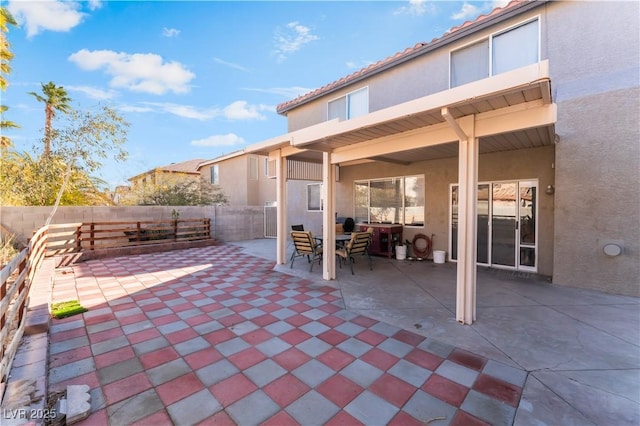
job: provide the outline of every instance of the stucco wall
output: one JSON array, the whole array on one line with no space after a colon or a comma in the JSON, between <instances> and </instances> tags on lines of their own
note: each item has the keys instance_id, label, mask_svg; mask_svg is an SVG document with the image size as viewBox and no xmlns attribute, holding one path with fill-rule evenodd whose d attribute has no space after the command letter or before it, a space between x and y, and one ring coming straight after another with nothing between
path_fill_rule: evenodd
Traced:
<instances>
[{"instance_id":1,"label":"stucco wall","mask_svg":"<svg viewBox=\"0 0 640 426\"><path fill-rule=\"evenodd\" d=\"M580 2L580 8L563 3L550 6L548 24L549 39L555 41L548 46L555 100L558 105L558 122L555 128L559 138L556 149L556 186L554 283L640 296L640 127L639 123L640 111L640 2ZM607 257L602 249L605 242L618 242L624 249L621 256Z\"/></svg>"},{"instance_id":2,"label":"stucco wall","mask_svg":"<svg viewBox=\"0 0 640 426\"><path fill-rule=\"evenodd\" d=\"M337 188L336 208L339 214L352 216L354 212L353 197L353 180L369 179L420 174L425 175L425 227L404 227L403 238L411 240L415 234L422 233L433 237L434 250L449 251L450 213L450 185L458 181L458 158L436 160L419 162L404 166L387 163L373 163L340 168L340 181ZM548 185L554 183L554 146L479 155L479 181L492 181L538 179L541 196L538 198L539 252L538 274L553 275L553 251L554 231L553 216L555 197L545 195L543 189Z\"/></svg>"},{"instance_id":3,"label":"stucco wall","mask_svg":"<svg viewBox=\"0 0 640 426\"><path fill-rule=\"evenodd\" d=\"M305 226L305 230L311 231L315 234L320 234L322 230L322 211L307 211L307 185L313 183L320 183L316 182L303 180L291 180L287 182L287 233L291 225L302 224Z\"/></svg>"},{"instance_id":4,"label":"stucco wall","mask_svg":"<svg viewBox=\"0 0 640 426\"><path fill-rule=\"evenodd\" d=\"M260 238L264 237L264 209L260 207L202 206L155 207L151 206L119 207L65 207L59 207L51 223L101 222L116 221L140 221L171 220L173 209L178 211L181 219L196 218L210 218L212 222L212 233L214 237L222 241L236 241ZM34 231L44 225L53 207L11 207L1 206L0 211L0 221L3 227L17 236L23 241L30 237Z\"/></svg>"}]
</instances>

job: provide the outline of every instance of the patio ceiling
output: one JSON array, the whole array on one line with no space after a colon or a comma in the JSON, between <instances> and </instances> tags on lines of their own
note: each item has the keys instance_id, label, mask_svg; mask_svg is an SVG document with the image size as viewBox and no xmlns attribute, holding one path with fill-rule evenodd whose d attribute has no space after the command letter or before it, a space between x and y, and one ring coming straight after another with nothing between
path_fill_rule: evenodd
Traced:
<instances>
[{"instance_id":1,"label":"patio ceiling","mask_svg":"<svg viewBox=\"0 0 640 426\"><path fill-rule=\"evenodd\" d=\"M542 62L510 72L431 95L345 121L334 120L289 133L282 139L289 139L291 147L296 147L287 156L292 159L322 163L322 152L339 152L376 140L394 144L394 138L428 129L449 128L441 111L445 107L454 119L472 115L479 117L496 115L503 111L524 111L528 109L552 104L548 63ZM539 126L516 128L503 133L489 133L480 135L480 153L484 153L531 148L553 144L555 134L554 125L545 123ZM362 156L359 161L378 161L405 164L420 161L458 156L458 142L454 132L448 140L440 140L437 144L429 143L409 149L398 147L405 150L391 150L383 155ZM282 142L278 147L286 145Z\"/></svg>"}]
</instances>

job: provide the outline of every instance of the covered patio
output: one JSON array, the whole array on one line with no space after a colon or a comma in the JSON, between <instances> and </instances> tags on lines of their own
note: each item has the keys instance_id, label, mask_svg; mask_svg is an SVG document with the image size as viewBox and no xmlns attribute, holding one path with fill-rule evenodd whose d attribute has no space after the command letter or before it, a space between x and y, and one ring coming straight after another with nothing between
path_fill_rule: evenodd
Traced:
<instances>
[{"instance_id":1,"label":"covered patio","mask_svg":"<svg viewBox=\"0 0 640 426\"><path fill-rule=\"evenodd\" d=\"M244 152L267 155L274 165L277 182L277 204L278 208L276 262L280 264L286 263L287 225L287 159L322 163L323 177L323 240L333 240L335 236L336 198L338 167L376 162L383 164L409 165L419 161L457 157L458 211L455 318L461 324L472 324L476 317L477 206L478 162L480 154L532 148L553 145L555 141L556 106L552 100L548 61L543 61L532 65L375 111L352 119L341 121L336 119L296 130L246 148ZM336 278L335 265L332 261L322 264L323 278L330 281ZM329 245L325 247L327 259L334 259L335 247Z\"/></svg>"}]
</instances>

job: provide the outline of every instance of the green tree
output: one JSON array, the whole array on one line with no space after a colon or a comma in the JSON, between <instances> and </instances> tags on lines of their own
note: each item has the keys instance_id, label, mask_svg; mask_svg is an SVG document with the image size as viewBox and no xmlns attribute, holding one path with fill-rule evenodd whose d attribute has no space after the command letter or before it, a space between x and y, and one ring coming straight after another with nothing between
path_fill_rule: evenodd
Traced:
<instances>
[{"instance_id":1,"label":"green tree","mask_svg":"<svg viewBox=\"0 0 640 426\"><path fill-rule=\"evenodd\" d=\"M46 83L48 84L41 83L43 96L40 95L34 92L29 92L29 94L35 97L39 102L43 102L45 105L45 118L44 139L43 137L44 147L43 156L47 157L50 153L50 149L51 141L54 135L52 124L57 111L68 113L72 111L70 104L71 100L66 91L62 86L57 86L52 82Z\"/></svg>"},{"instance_id":2,"label":"green tree","mask_svg":"<svg viewBox=\"0 0 640 426\"><path fill-rule=\"evenodd\" d=\"M224 205L228 203L228 199L219 186L211 184L203 178L196 179L190 178L176 178L172 179L166 178L159 183L148 185L143 188L133 191L125 197L121 204L132 205L184 206L211 205Z\"/></svg>"},{"instance_id":3,"label":"green tree","mask_svg":"<svg viewBox=\"0 0 640 426\"><path fill-rule=\"evenodd\" d=\"M0 9L0 89L5 90L8 85L8 81L6 77L11 71L10 62L14 56L10 49L10 44L7 39L6 34L9 30L8 25L17 25L17 23L9 11L3 6Z\"/></svg>"},{"instance_id":4,"label":"green tree","mask_svg":"<svg viewBox=\"0 0 640 426\"><path fill-rule=\"evenodd\" d=\"M126 141L129 124L113 109L106 107L100 107L94 111L80 112L71 110L64 125L52 135L50 155L31 156L27 153L10 152L3 160L3 164L0 170L0 185L1 197L0 202L4 205L30 205L35 206L54 205L53 216L58 205L104 205L110 203L110 199L101 188L105 183L91 175L102 167L104 160L111 158L120 161L126 160L127 154L123 147Z\"/></svg>"},{"instance_id":5,"label":"green tree","mask_svg":"<svg viewBox=\"0 0 640 426\"><path fill-rule=\"evenodd\" d=\"M6 90L8 83L7 75L11 72L10 62L14 56L10 49L10 44L7 39L6 34L9 30L9 25L17 25L16 21L8 10L4 7L0 7L0 88L2 91ZM3 156L12 145L12 140L3 133L7 128L15 128L20 127L15 123L4 119L4 115L8 108L7 106L0 104L0 154Z\"/></svg>"},{"instance_id":6,"label":"green tree","mask_svg":"<svg viewBox=\"0 0 640 426\"><path fill-rule=\"evenodd\" d=\"M0 105L0 155L4 156L5 154L12 145L11 139L4 134L4 130L11 128L20 128L17 124L11 121L4 120L4 114L8 109L8 107L4 105Z\"/></svg>"}]
</instances>

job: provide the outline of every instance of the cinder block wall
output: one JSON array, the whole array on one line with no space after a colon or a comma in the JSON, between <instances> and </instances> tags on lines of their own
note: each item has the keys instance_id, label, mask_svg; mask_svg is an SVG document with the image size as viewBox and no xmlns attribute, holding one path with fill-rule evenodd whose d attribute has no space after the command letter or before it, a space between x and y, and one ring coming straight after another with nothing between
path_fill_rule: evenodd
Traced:
<instances>
[{"instance_id":1,"label":"cinder block wall","mask_svg":"<svg viewBox=\"0 0 640 426\"><path fill-rule=\"evenodd\" d=\"M143 206L109 207L105 206L91 207L63 206L58 209L51 222L53 224L85 222L134 221L148 221L171 220L173 211L178 210L180 219L210 218L212 223L212 237L224 242L264 238L264 212L263 207L201 206ZM0 206L0 222L5 229L16 236L18 240L25 241L32 235L34 231L43 226L52 210L52 206L42 207L16 207Z\"/></svg>"}]
</instances>

